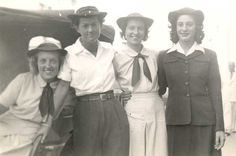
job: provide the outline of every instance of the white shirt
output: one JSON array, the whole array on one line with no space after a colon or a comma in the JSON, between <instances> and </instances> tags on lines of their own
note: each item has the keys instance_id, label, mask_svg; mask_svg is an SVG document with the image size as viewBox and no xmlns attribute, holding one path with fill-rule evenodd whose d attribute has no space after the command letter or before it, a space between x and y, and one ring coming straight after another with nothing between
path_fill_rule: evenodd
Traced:
<instances>
[{"instance_id":1,"label":"white shirt","mask_svg":"<svg viewBox=\"0 0 236 156\"><path fill-rule=\"evenodd\" d=\"M79 39L72 45L66 48L68 52L67 57L66 55L65 61L59 73L58 78L59 78L65 81L69 81L71 86L75 89L77 97L78 96L94 93L106 92L107 91L112 90L115 82L115 74L113 65L113 61L115 53L114 49L112 48L111 44L103 42L99 42L97 53L97 55L95 56L83 47Z\"/></svg>"},{"instance_id":2,"label":"white shirt","mask_svg":"<svg viewBox=\"0 0 236 156\"><path fill-rule=\"evenodd\" d=\"M138 83L133 87L131 84L132 77L133 63L134 58L138 55L138 53L130 48L126 45L124 44L123 46L118 52L115 58L115 66L117 73L117 79L121 87L121 88L125 88L128 89L134 93L140 93L155 92L158 90L157 77L157 60L158 52L156 51L151 50L144 47L140 53L144 55L150 71L151 72L152 82L150 82L144 74L143 69L143 61L141 58L139 59L140 67L140 79Z\"/></svg>"},{"instance_id":3,"label":"white shirt","mask_svg":"<svg viewBox=\"0 0 236 156\"><path fill-rule=\"evenodd\" d=\"M43 89L46 85L46 82L39 75L35 75L29 72L23 73L18 75L7 87L0 95L0 103L6 107L10 110L0 116L0 135L4 135L17 133L26 134L35 133L39 127L42 118L40 114L39 108L39 104L40 98L42 94ZM54 89L58 83L55 84L51 83L50 86Z\"/></svg>"},{"instance_id":4,"label":"white shirt","mask_svg":"<svg viewBox=\"0 0 236 156\"><path fill-rule=\"evenodd\" d=\"M167 51L167 53L169 53L175 51L179 52L180 53L185 55L186 56L190 55L191 54L196 50L198 50L204 53L205 53L205 51L203 47L202 47L198 44L196 43L198 42L194 42L194 43L191 48L186 52L188 53L185 53L183 49L180 45L179 42L175 44L174 44L172 48Z\"/></svg>"}]
</instances>

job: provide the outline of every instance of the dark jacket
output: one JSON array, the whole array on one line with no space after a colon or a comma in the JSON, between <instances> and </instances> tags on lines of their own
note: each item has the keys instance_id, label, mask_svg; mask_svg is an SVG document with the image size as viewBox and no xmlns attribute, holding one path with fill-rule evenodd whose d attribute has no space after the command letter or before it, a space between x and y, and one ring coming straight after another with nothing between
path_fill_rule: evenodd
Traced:
<instances>
[{"instance_id":1,"label":"dark jacket","mask_svg":"<svg viewBox=\"0 0 236 156\"><path fill-rule=\"evenodd\" d=\"M221 81L217 59L216 53L206 48L204 53L200 51L196 51L190 55L186 56L176 51L169 53L166 51L160 53L158 60L158 72L159 94L162 95L166 92L166 88L168 87L168 98L166 108L166 119L167 125L215 125L217 130L224 130L223 115L222 105L221 86Z\"/></svg>"}]
</instances>

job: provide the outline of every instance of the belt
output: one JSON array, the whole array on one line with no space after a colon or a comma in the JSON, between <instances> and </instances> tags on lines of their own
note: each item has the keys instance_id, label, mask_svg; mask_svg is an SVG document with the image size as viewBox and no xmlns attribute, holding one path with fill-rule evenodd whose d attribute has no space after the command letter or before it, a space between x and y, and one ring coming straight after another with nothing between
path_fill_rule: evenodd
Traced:
<instances>
[{"instance_id":1,"label":"belt","mask_svg":"<svg viewBox=\"0 0 236 156\"><path fill-rule=\"evenodd\" d=\"M101 93L96 93L82 96L78 96L77 99L79 101L99 101L97 100L103 101L111 99L114 99L115 97L113 91L109 91Z\"/></svg>"}]
</instances>

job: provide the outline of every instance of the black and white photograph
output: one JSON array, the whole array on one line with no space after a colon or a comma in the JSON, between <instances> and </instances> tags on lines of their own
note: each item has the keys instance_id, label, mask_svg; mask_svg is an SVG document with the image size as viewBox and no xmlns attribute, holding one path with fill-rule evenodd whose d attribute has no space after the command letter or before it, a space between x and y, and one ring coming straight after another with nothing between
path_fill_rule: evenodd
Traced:
<instances>
[{"instance_id":1,"label":"black and white photograph","mask_svg":"<svg viewBox=\"0 0 236 156\"><path fill-rule=\"evenodd\" d=\"M0 5L0 156L236 156L236 76L235 72L236 56L236 1L230 0L82 0L1 0Z\"/></svg>"}]
</instances>

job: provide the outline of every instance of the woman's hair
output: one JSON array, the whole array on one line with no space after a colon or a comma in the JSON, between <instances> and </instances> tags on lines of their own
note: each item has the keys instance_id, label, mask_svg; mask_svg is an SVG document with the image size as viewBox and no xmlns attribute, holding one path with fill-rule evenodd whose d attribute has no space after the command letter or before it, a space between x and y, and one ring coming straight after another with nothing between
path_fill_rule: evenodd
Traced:
<instances>
[{"instance_id":1,"label":"woman's hair","mask_svg":"<svg viewBox=\"0 0 236 156\"><path fill-rule=\"evenodd\" d=\"M34 54L33 55L28 57L30 72L36 75L39 73L38 68L38 62L37 64L38 58L38 52ZM64 61L64 58L65 56L58 52L59 56L58 54L59 58L59 68L60 68Z\"/></svg>"},{"instance_id":2,"label":"woman's hair","mask_svg":"<svg viewBox=\"0 0 236 156\"><path fill-rule=\"evenodd\" d=\"M203 21L200 21L192 15L189 16L193 17L194 20L196 25L196 29L195 40L198 44L201 44L203 39L205 35L203 29ZM173 43L177 43L179 40L179 38L177 34L177 21L180 15L178 16L172 20L170 22L171 25L168 27L171 29L170 32L170 39Z\"/></svg>"},{"instance_id":3,"label":"woman's hair","mask_svg":"<svg viewBox=\"0 0 236 156\"><path fill-rule=\"evenodd\" d=\"M124 24L126 25L122 28L120 34L122 39L123 37L125 40L125 36L127 24L129 21L129 20ZM143 41L146 41L148 38L148 34L149 32L148 27L145 22L143 22L145 25L145 35Z\"/></svg>"}]
</instances>

